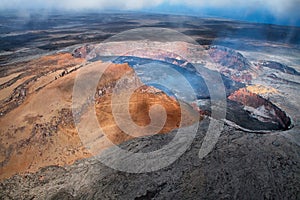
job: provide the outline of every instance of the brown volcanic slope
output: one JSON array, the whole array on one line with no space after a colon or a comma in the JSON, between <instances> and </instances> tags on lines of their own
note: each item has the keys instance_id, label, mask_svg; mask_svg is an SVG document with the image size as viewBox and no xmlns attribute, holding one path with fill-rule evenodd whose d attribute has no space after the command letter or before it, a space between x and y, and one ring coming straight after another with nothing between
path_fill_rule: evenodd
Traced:
<instances>
[{"instance_id":1,"label":"brown volcanic slope","mask_svg":"<svg viewBox=\"0 0 300 200\"><path fill-rule=\"evenodd\" d=\"M166 109L167 115L167 119L165 124L159 133L167 133L171 131L175 128L178 128L180 124L182 115L184 115L184 121L182 122L184 126L193 124L199 117L197 119L197 113L194 112L191 107L185 104L183 109L183 113L181 113L179 103L162 92L157 94L151 92L157 90L147 86L143 86L134 92L130 99L129 106L129 111L131 115L133 122L140 126L146 126L150 124L151 120L148 114L150 107L156 104L162 105ZM111 94L107 94L102 98L98 99L96 106L96 111L98 120L104 132L108 138L116 144L119 144L123 142L133 138L133 136L128 135L123 132L118 126L115 122L114 117L112 112L111 101ZM143 133L139 132L135 132L133 127L131 133L139 136L143 136ZM156 116L154 113L154 117L158 118L160 113L158 111ZM124 106L128 105L124 105L118 109L124 110ZM148 131L151 131L151 127L149 127Z\"/></svg>"},{"instance_id":2,"label":"brown volcanic slope","mask_svg":"<svg viewBox=\"0 0 300 200\"><path fill-rule=\"evenodd\" d=\"M8 66L2 67L6 69L1 71L0 84L1 110L0 125L0 179L8 178L14 174L35 171L42 167L52 165L68 165L79 159L92 156L91 154L83 145L74 124L71 107L72 103L72 96L74 81L79 70L90 68L90 74L95 70L101 70L106 64L99 62L88 64L84 63L84 59L74 58L68 53L47 56L27 62L23 62ZM118 144L133 137L125 134L118 128L114 120L111 110L111 89L124 74L129 74L129 77L135 78L133 70L126 64L119 65L111 64L102 77L98 85L97 89L103 91L100 96L98 92L95 96L95 103L96 112L99 123L105 134L114 143ZM129 110L133 121L142 126L149 124L150 120L148 113L151 106L155 104L160 104L166 109L167 115L167 120L163 128L159 133L166 133L178 127L181 119L180 108L179 103L162 92L146 86L142 86L135 91L130 99ZM183 111L183 115L188 116L182 125L187 125L192 123L199 119L197 114L189 105L184 105ZM99 150L109 146L104 140Z\"/></svg>"}]
</instances>

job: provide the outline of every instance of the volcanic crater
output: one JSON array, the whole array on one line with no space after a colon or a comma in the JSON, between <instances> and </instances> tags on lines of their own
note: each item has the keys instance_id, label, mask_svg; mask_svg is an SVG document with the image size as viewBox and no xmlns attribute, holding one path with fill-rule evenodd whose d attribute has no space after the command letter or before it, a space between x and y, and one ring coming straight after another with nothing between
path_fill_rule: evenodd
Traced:
<instances>
[{"instance_id":1,"label":"volcanic crater","mask_svg":"<svg viewBox=\"0 0 300 200\"><path fill-rule=\"evenodd\" d=\"M125 56L118 56L118 51L109 45L105 45L105 50L112 54L116 51L116 56L107 56L102 52L103 48L91 45L86 45L74 50L73 56L77 58L88 58L93 62L97 60L104 60L119 64L128 64L136 73L144 84L161 90L168 95L186 102L191 105L197 105L198 112L209 116L211 111L210 106L210 95L206 83L213 83L213 80L206 81L211 77L203 77L199 72L206 74L220 72L224 84L227 104L226 111L226 117L224 121L238 128L251 132L267 133L276 130L289 130L292 126L292 122L288 115L269 100L260 96L259 91L251 92L248 88L252 85L251 82L259 74L255 64L253 64L240 53L228 48L220 46L206 46L197 53L208 55L210 59L204 60L200 66L195 63L191 63L177 55L163 51L156 53L143 53L144 51L138 50L129 53ZM174 69L188 81L196 94L196 98L191 97L191 95L185 93L186 87L176 83L180 79L169 72L170 69ZM297 74L297 71L291 68L275 62L263 62L264 65L270 64L272 68L289 73ZM175 43L180 46L192 48L190 44ZM208 62L212 62L216 68L210 69L206 66L212 63ZM122 46L126 49L124 43L119 42L118 47ZM85 52L92 52L91 56ZM137 43L136 46L141 45ZM171 87L170 89L166 85Z\"/></svg>"}]
</instances>

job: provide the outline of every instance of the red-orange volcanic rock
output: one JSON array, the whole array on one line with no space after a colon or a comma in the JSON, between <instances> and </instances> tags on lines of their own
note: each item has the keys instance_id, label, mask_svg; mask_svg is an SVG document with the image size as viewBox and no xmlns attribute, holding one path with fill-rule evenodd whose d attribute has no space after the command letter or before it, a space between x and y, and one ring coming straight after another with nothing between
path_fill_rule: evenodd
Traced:
<instances>
[{"instance_id":1,"label":"red-orange volcanic rock","mask_svg":"<svg viewBox=\"0 0 300 200\"><path fill-rule=\"evenodd\" d=\"M245 88L240 89L229 96L228 99L234 101L238 102L244 105L245 106L251 107L255 109L259 112L260 112L262 117L272 121L274 123L278 123L281 127L283 130L288 129L291 123L290 119L286 114L286 113L281 110L276 106L269 101L254 93L250 92Z\"/></svg>"},{"instance_id":2,"label":"red-orange volcanic rock","mask_svg":"<svg viewBox=\"0 0 300 200\"><path fill-rule=\"evenodd\" d=\"M183 112L181 114L181 109L178 102L161 91L149 86L144 85L139 80L135 75L133 69L128 66L128 64L112 64L105 72L98 84L98 90L102 91L101 96L97 98L96 111L99 123L107 137L116 144L118 144L132 138L132 136L126 135L116 124L112 111L112 90L115 86L118 79L125 75L129 78L125 82L132 80L134 86L139 85L143 85L137 88L131 96L129 101L129 105L126 104L122 105L118 105L120 112L124 111L127 106L129 106L129 110L133 122L140 126L147 126L151 121L149 115L150 108L154 105L159 105L163 106L167 114L166 123L158 133L167 133L176 128L178 128L181 122L181 117L183 118L182 125L184 126L191 125L200 119L196 111L189 105L183 104L184 108L182 108ZM143 136L143 132L139 133L133 133L138 135ZM123 86L126 87L130 87L130 83ZM120 98L122 98L121 94Z\"/></svg>"},{"instance_id":3,"label":"red-orange volcanic rock","mask_svg":"<svg viewBox=\"0 0 300 200\"><path fill-rule=\"evenodd\" d=\"M23 69L24 75L25 83L17 83L12 87L20 87L26 89L23 96L17 95L16 98L22 97L22 101L9 109L0 118L0 179L9 177L17 173L32 172L37 170L41 167L52 165L60 165L60 166L72 164L76 160L92 156L82 143L74 124L71 107L74 82L77 72L84 60L74 58L69 54L57 54L43 57L24 63L24 68L21 67L21 63L18 64L18 71ZM158 103L165 107L167 111L167 122L160 133L165 133L177 127L180 122L180 118L182 114L187 115L189 120L183 124L188 125L198 120L197 115L193 109L186 105L181 114L178 102L163 93L157 94L151 93L148 87L144 86L137 90L132 96L130 100L130 112L134 121L139 125L145 125L149 123L148 111L151 105ZM130 76L134 76L134 71L126 64L112 64L104 73L98 85L98 90L106 91L99 96L99 93L95 94L96 100L96 112L98 120L106 135L115 143L120 143L132 138L121 131L117 126L111 112L111 92L117 81L125 74ZM100 70L107 65L101 62L97 62L83 68L91 69L89 73L93 74L95 70ZM109 147L109 143L103 143L99 150Z\"/></svg>"}]
</instances>

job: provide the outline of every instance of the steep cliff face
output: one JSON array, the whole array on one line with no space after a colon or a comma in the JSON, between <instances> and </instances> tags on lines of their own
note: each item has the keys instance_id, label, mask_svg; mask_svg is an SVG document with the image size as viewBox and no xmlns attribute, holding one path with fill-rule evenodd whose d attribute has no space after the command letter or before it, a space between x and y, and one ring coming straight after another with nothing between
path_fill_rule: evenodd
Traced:
<instances>
[{"instance_id":1,"label":"steep cliff face","mask_svg":"<svg viewBox=\"0 0 300 200\"><path fill-rule=\"evenodd\" d=\"M208 46L207 49L208 53L213 61L218 64L222 66L221 67L217 67L220 72L226 76L230 77L231 79L239 82L248 83L250 82L255 74L252 70L252 66L248 59L246 58L240 53L228 48L220 46Z\"/></svg>"},{"instance_id":2,"label":"steep cliff face","mask_svg":"<svg viewBox=\"0 0 300 200\"><path fill-rule=\"evenodd\" d=\"M248 70L251 68L251 63L241 54L231 49L225 47L219 46L211 46L209 47L208 48L209 54L214 61L222 65L222 66L226 66L232 69L235 69L239 71Z\"/></svg>"},{"instance_id":3,"label":"steep cliff face","mask_svg":"<svg viewBox=\"0 0 300 200\"><path fill-rule=\"evenodd\" d=\"M277 124L279 129L286 130L291 126L291 121L284 111L281 110L276 106L270 102L258 95L248 91L246 88L242 88L229 96L228 99L242 104L244 107L244 109L251 113L253 117L263 122L269 122Z\"/></svg>"}]
</instances>

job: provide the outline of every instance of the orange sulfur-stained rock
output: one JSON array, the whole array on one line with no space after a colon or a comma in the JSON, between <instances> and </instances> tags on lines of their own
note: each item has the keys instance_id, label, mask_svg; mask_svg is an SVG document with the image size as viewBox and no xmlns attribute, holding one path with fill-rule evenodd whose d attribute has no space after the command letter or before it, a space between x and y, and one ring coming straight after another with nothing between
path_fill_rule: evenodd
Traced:
<instances>
[{"instance_id":1,"label":"orange sulfur-stained rock","mask_svg":"<svg viewBox=\"0 0 300 200\"><path fill-rule=\"evenodd\" d=\"M43 167L53 165L62 166L69 165L80 159L93 156L86 148L75 126L72 111L72 100L74 83L79 70L84 69L88 69L90 74L95 74L95 70L102 70L107 64L100 61L87 65L83 64L85 60L81 58L74 58L68 53L60 54L50 55L26 62L17 64L17 70L9 68L8 78L3 77L4 83L0 93L4 92L6 87L5 84L15 78L17 79L21 77L22 82L15 81L16 84L11 84L15 89L16 94L12 93L13 97L3 101L2 108L3 112L0 118L0 179L4 179L18 173L23 174L27 172L34 172ZM184 114L186 120L181 123L184 125L189 125L199 120L197 113L189 105L185 104L181 112L179 103L162 92L150 87L141 85L134 92L130 98L129 109L133 122L140 126L145 126L150 123L149 110L152 105L158 104L165 108L167 115L166 123L158 133L166 133L174 129L178 128L181 121L181 118ZM111 111L112 92L118 80L125 75L135 80L137 85L141 83L134 72L127 64L111 64L109 68L104 72L102 77L95 92L95 105L96 115L99 123L104 132L112 142L118 144L133 138L124 133L117 125ZM111 144L104 141L101 146L98 146L100 152ZM153 112L154 116L160 114ZM14 73L20 73L18 74L10 75ZM143 136L142 132L139 136Z\"/></svg>"}]
</instances>

